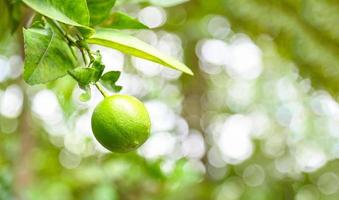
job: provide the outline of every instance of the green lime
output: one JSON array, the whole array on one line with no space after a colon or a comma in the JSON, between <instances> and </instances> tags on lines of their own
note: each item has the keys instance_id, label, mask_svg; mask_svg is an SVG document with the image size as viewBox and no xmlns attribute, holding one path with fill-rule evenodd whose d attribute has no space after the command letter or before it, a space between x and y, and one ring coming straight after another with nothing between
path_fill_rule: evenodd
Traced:
<instances>
[{"instance_id":1,"label":"green lime","mask_svg":"<svg viewBox=\"0 0 339 200\"><path fill-rule=\"evenodd\" d=\"M151 125L149 115L143 103L134 97L126 95L112 95L114 96L107 97L97 105L93 113L91 121L93 134L96 138L104 147L113 152L126 152L134 150L144 143L147 139L149 137Z\"/></svg>"}]
</instances>

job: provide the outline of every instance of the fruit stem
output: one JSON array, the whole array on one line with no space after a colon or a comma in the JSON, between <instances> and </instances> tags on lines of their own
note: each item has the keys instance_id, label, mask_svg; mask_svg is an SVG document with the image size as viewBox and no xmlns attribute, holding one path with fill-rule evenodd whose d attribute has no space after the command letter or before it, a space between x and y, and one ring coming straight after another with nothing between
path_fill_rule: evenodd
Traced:
<instances>
[{"instance_id":1,"label":"fruit stem","mask_svg":"<svg viewBox=\"0 0 339 200\"><path fill-rule=\"evenodd\" d=\"M109 96L100 85L100 84L96 82L95 85L96 87L100 92L103 96L104 97L108 97Z\"/></svg>"}]
</instances>

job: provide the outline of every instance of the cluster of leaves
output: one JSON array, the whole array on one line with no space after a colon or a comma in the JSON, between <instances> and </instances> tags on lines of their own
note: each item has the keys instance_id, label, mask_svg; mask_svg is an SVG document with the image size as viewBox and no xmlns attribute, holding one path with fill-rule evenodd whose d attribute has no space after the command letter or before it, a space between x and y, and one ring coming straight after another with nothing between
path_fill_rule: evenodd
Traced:
<instances>
[{"instance_id":1,"label":"cluster of leaves","mask_svg":"<svg viewBox=\"0 0 339 200\"><path fill-rule=\"evenodd\" d=\"M110 71L104 74L103 74L105 66L102 62L100 53L98 50L96 53L97 57L90 62L89 67L80 67L73 69L69 70L68 72L78 83L80 88L87 91L80 96L80 100L85 101L89 100L91 96L91 91L89 86L90 84L94 84L99 81L108 89L111 91L115 92L119 92L122 88L122 87L115 84L118 80L120 76L121 72L117 71Z\"/></svg>"},{"instance_id":2,"label":"cluster of leaves","mask_svg":"<svg viewBox=\"0 0 339 200\"><path fill-rule=\"evenodd\" d=\"M80 98L87 101L90 97L90 84L95 84L99 81L108 89L114 92L120 91L121 87L115 84L119 77L121 72L111 71L103 74L105 65L102 63L100 52L92 52L89 47L89 44L97 44L115 49L127 54L149 60L192 75L192 71L186 66L180 62L168 56L161 53L153 47L126 33L121 29L143 29L148 28L144 24L122 12L111 13L112 8L115 4L115 0L91 0L67 1L57 0L53 1L43 0L23 0L24 3L37 12L30 28L24 29L25 57L24 78L27 83L32 85L48 82L69 74L77 81L80 87L86 91ZM77 56L77 52L81 52L83 59L82 63Z\"/></svg>"}]
</instances>

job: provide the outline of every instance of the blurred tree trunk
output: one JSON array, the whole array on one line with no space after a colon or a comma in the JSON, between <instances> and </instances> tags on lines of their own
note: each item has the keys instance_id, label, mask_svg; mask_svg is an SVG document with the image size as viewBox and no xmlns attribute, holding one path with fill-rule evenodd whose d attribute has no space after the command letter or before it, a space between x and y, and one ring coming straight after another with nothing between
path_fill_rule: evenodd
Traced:
<instances>
[{"instance_id":1,"label":"blurred tree trunk","mask_svg":"<svg viewBox=\"0 0 339 200\"><path fill-rule=\"evenodd\" d=\"M34 137L32 133L32 122L28 104L28 98L25 93L24 100L23 111L19 123L19 134L20 140L19 144L18 159L15 163L14 186L14 192L17 199L25 199L23 191L24 192L31 182L33 177L33 173L31 168L32 164L31 165L32 159L32 151L34 144Z\"/></svg>"},{"instance_id":2,"label":"blurred tree trunk","mask_svg":"<svg viewBox=\"0 0 339 200\"><path fill-rule=\"evenodd\" d=\"M25 89L23 89L23 108L22 113L19 120L19 132L18 130L19 138L19 144L17 160L14 164L15 168L14 177L14 183L13 187L15 199L22 200L27 198L23 194L31 182L33 178L32 162L32 152L35 141L33 133L33 124L30 111L30 106L28 96ZM24 17L21 24L18 28L18 33L17 37L20 44L20 54L23 60L24 58L24 44L23 39L22 28L27 26L33 14L32 10L24 10ZM21 88L25 88L25 84L20 76L17 81L20 83Z\"/></svg>"}]
</instances>

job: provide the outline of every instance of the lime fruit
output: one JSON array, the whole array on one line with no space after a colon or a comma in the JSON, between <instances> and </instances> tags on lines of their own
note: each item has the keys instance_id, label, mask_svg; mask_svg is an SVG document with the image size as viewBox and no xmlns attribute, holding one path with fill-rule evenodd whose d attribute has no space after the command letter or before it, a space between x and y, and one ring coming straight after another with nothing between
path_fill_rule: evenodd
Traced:
<instances>
[{"instance_id":1,"label":"lime fruit","mask_svg":"<svg viewBox=\"0 0 339 200\"><path fill-rule=\"evenodd\" d=\"M143 103L136 98L131 96L118 94L106 98L99 103L94 110L91 121L92 130L99 143L112 152L126 152L134 150L144 143L147 139L149 137L151 125L149 115Z\"/></svg>"}]
</instances>

